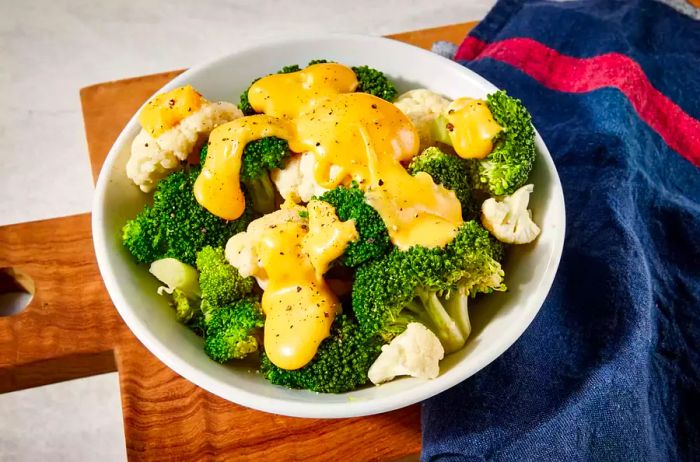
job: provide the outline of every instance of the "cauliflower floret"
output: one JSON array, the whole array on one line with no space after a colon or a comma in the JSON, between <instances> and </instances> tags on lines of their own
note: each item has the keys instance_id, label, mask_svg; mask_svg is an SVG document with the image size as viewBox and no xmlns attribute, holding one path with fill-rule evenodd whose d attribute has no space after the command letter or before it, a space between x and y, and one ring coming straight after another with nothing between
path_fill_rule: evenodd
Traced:
<instances>
[{"instance_id":1,"label":"cauliflower floret","mask_svg":"<svg viewBox=\"0 0 700 462\"><path fill-rule=\"evenodd\" d=\"M395 338L387 345L382 346L382 352L369 369L368 376L372 383L377 384L391 380L397 376L408 375L414 377L429 379L437 378L439 371L439 362L444 356L444 350L437 336L422 324L416 322L408 323L406 330Z\"/></svg>"},{"instance_id":2,"label":"cauliflower floret","mask_svg":"<svg viewBox=\"0 0 700 462\"><path fill-rule=\"evenodd\" d=\"M500 241L511 244L523 244L531 242L540 234L540 228L532 221L531 211L527 209L530 195L534 188L532 184L522 187L509 196L505 196L499 201L493 198L488 199L482 203L482 224L487 229Z\"/></svg>"},{"instance_id":3,"label":"cauliflower floret","mask_svg":"<svg viewBox=\"0 0 700 462\"><path fill-rule=\"evenodd\" d=\"M435 139L432 133L432 128L433 122L439 115L447 110L450 100L438 94L426 89L415 89L407 92L401 95L394 104L406 115L410 118L418 131L420 139L420 147L421 151L427 147L435 145Z\"/></svg>"},{"instance_id":4,"label":"cauliflower floret","mask_svg":"<svg viewBox=\"0 0 700 462\"><path fill-rule=\"evenodd\" d=\"M222 102L204 103L201 108L184 119L176 126L157 137L153 138L146 130L142 129L132 143L131 155L126 167L127 176L144 192L151 192L155 187L157 182L179 167L181 162L186 160L195 147L203 140L207 138L212 130L217 126L243 116L242 112L232 103Z\"/></svg>"},{"instance_id":5,"label":"cauliflower floret","mask_svg":"<svg viewBox=\"0 0 700 462\"><path fill-rule=\"evenodd\" d=\"M295 202L302 202L306 203L310 201L312 197L319 196L329 190L318 184L315 178L314 171L316 161L313 152L305 152L300 155L290 158L283 169L274 169L271 173L271 177L281 196L286 200L291 200ZM330 176L331 178L338 174L341 170L340 166L334 165L330 167Z\"/></svg>"},{"instance_id":6,"label":"cauliflower floret","mask_svg":"<svg viewBox=\"0 0 700 462\"><path fill-rule=\"evenodd\" d=\"M265 215L251 222L246 231L238 233L229 239L225 248L225 256L228 262L237 269L243 277L253 276L264 291L268 281L267 274L260 261L256 250L259 237L265 228L273 227L279 224L291 222L304 222L308 220L299 213L307 210L304 206L290 206Z\"/></svg>"}]
</instances>

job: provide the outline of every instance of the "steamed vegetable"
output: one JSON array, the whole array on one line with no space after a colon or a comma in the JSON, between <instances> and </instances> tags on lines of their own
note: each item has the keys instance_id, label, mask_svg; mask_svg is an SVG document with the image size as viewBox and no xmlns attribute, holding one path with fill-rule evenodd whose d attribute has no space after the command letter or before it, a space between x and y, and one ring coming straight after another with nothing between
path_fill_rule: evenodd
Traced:
<instances>
[{"instance_id":1,"label":"steamed vegetable","mask_svg":"<svg viewBox=\"0 0 700 462\"><path fill-rule=\"evenodd\" d=\"M364 194L355 184L350 187L340 186L321 195L319 199L329 203L334 207L339 218L343 221L352 219L359 234L359 239L349 244L340 261L345 265L351 267L355 267L384 255L390 250L391 244L386 227L379 214L365 201Z\"/></svg>"},{"instance_id":2,"label":"steamed vegetable","mask_svg":"<svg viewBox=\"0 0 700 462\"><path fill-rule=\"evenodd\" d=\"M534 241L540 233L540 228L532 219L530 210L527 208L530 196L534 187L530 184L520 188L510 196L506 196L500 199L490 198L483 202L481 209L481 220L484 227L490 231L492 235L502 242L513 244L524 244Z\"/></svg>"},{"instance_id":3,"label":"steamed vegetable","mask_svg":"<svg viewBox=\"0 0 700 462\"><path fill-rule=\"evenodd\" d=\"M475 217L477 208L474 200L472 196L472 188L470 179L471 173L470 165L469 161L460 158L454 155L446 153L436 147L429 147L411 161L409 168L409 172L414 175L419 172L423 172L428 173L436 184L439 184L454 192L462 207L462 214L465 219L470 219Z\"/></svg>"},{"instance_id":4,"label":"steamed vegetable","mask_svg":"<svg viewBox=\"0 0 700 462\"><path fill-rule=\"evenodd\" d=\"M379 338L362 331L355 320L344 314L338 316L334 322L330 336L322 342L313 360L301 369L293 370L282 369L272 364L267 356L262 356L261 371L267 380L274 384L326 393L340 393L353 390L365 384L368 380L367 371L379 354L382 342Z\"/></svg>"},{"instance_id":5,"label":"steamed vegetable","mask_svg":"<svg viewBox=\"0 0 700 462\"><path fill-rule=\"evenodd\" d=\"M404 251L395 249L383 257L359 268L356 275L352 293L352 307L363 330L368 333L380 335L387 341L403 331L408 323L416 320L426 325L437 335L447 352L454 351L462 347L468 334L467 296L505 289L503 274L499 260L502 254L502 245L494 239L474 220L462 225L455 239L444 248L428 248L417 246Z\"/></svg>"},{"instance_id":6,"label":"steamed vegetable","mask_svg":"<svg viewBox=\"0 0 700 462\"><path fill-rule=\"evenodd\" d=\"M205 331L205 351L212 360L222 363L235 359L240 359L258 350L259 343L258 339L261 335L261 330L264 324L264 318L258 302L251 299L242 299L232 304L218 308L207 315Z\"/></svg>"},{"instance_id":7,"label":"steamed vegetable","mask_svg":"<svg viewBox=\"0 0 700 462\"><path fill-rule=\"evenodd\" d=\"M245 187L251 202L253 210L261 214L272 212L275 207L275 188L270 178L270 170L283 167L291 153L287 141L276 137L265 137L248 143L244 149L240 174L241 180ZM204 164L209 147L205 144L200 154L200 162Z\"/></svg>"},{"instance_id":8,"label":"steamed vegetable","mask_svg":"<svg viewBox=\"0 0 700 462\"><path fill-rule=\"evenodd\" d=\"M395 99L398 93L397 89L393 82L382 72L373 68L366 66L358 66L351 69L355 72L358 82L357 91L371 94L391 102Z\"/></svg>"},{"instance_id":9,"label":"steamed vegetable","mask_svg":"<svg viewBox=\"0 0 700 462\"><path fill-rule=\"evenodd\" d=\"M125 224L122 231L122 240L124 245L138 262L149 263L162 258L171 257L190 265L195 265L197 251L208 245L223 246L230 236L244 230L252 218L252 214L248 206L240 218L230 221L224 220L212 214L201 206L194 197L193 186L200 171L199 167L193 166L188 169L172 173L159 182L153 197L153 205L147 205L136 217Z\"/></svg>"},{"instance_id":10,"label":"steamed vegetable","mask_svg":"<svg viewBox=\"0 0 700 462\"><path fill-rule=\"evenodd\" d=\"M494 196L510 194L526 183L535 161L536 154L534 142L534 129L531 122L531 116L520 100L511 97L501 90L487 96L486 103L495 120L503 129L500 134L495 137L493 151L485 158L476 162L474 183L476 187L480 188ZM448 123L446 117L442 116L436 119L434 135L437 140L446 144L452 144L448 131Z\"/></svg>"},{"instance_id":11,"label":"steamed vegetable","mask_svg":"<svg viewBox=\"0 0 700 462\"><path fill-rule=\"evenodd\" d=\"M200 275L196 269L173 258L164 258L153 262L148 271L167 286L158 288L158 293L162 295L169 295L175 308L177 320L191 327L200 335L199 329L200 319L203 315L201 309L201 293L198 280Z\"/></svg>"},{"instance_id":12,"label":"steamed vegetable","mask_svg":"<svg viewBox=\"0 0 700 462\"><path fill-rule=\"evenodd\" d=\"M426 379L432 379L437 377L439 373L439 362L444 356L444 349L436 335L422 324L417 322L410 322L403 333L397 336L388 344L383 346L381 354L370 367L368 375L373 384L378 384L392 380L398 376L409 376Z\"/></svg>"}]
</instances>

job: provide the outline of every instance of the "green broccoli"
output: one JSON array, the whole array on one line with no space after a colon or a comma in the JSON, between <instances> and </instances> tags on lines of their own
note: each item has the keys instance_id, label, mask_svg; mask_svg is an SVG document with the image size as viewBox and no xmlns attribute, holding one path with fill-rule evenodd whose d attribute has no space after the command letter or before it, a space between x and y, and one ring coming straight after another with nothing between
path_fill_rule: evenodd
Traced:
<instances>
[{"instance_id":1,"label":"green broccoli","mask_svg":"<svg viewBox=\"0 0 700 462\"><path fill-rule=\"evenodd\" d=\"M379 334L387 341L403 331L408 323L416 320L426 325L437 335L447 352L455 351L463 346L468 332L467 296L505 289L503 282L503 272L497 259L502 255L502 245L475 221L469 221L462 225L453 241L443 248L428 248L416 246L404 251L393 249L390 253L359 268L356 275L352 293L352 307L363 330L369 334Z\"/></svg>"},{"instance_id":2,"label":"green broccoli","mask_svg":"<svg viewBox=\"0 0 700 462\"><path fill-rule=\"evenodd\" d=\"M232 304L217 309L208 314L205 324L205 351L210 358L218 362L223 363L233 359L240 359L257 350L259 345L258 339L264 324L264 318L258 302L245 297Z\"/></svg>"},{"instance_id":3,"label":"green broccoli","mask_svg":"<svg viewBox=\"0 0 700 462\"><path fill-rule=\"evenodd\" d=\"M200 307L201 301L199 298L194 298L188 297L182 290L176 289L172 292L172 297L174 304L178 321L186 325L190 325L192 323L197 323L199 319L198 318L202 316L201 305Z\"/></svg>"},{"instance_id":4,"label":"green broccoli","mask_svg":"<svg viewBox=\"0 0 700 462\"><path fill-rule=\"evenodd\" d=\"M275 208L275 188L268 173L274 168L283 168L291 153L287 141L276 137L265 137L250 142L245 146L242 157L242 163L240 175L241 180L252 203L252 209L261 214L271 213ZM209 148L206 144L200 153L200 164L204 165Z\"/></svg>"},{"instance_id":5,"label":"green broccoli","mask_svg":"<svg viewBox=\"0 0 700 462\"><path fill-rule=\"evenodd\" d=\"M230 265L226 260L223 248L207 246L198 253L196 262L199 273L199 285L201 292L201 317L194 320L193 325L203 331L205 339L205 352L214 360L221 363L234 359L239 359L258 350L258 339L263 323L263 316L256 298L252 296L254 281L251 277L243 278L236 268Z\"/></svg>"},{"instance_id":6,"label":"green broccoli","mask_svg":"<svg viewBox=\"0 0 700 462\"><path fill-rule=\"evenodd\" d=\"M331 329L330 336L322 342L315 356L310 363L298 370L286 370L273 365L266 355L262 355L261 372L271 383L288 387L327 393L340 393L353 390L368 382L367 372L381 351L382 342L378 337L367 334L361 330L356 320L344 314L337 317Z\"/></svg>"},{"instance_id":7,"label":"green broccoli","mask_svg":"<svg viewBox=\"0 0 700 462\"><path fill-rule=\"evenodd\" d=\"M201 149L200 152L199 160L200 162L200 166L202 166L205 164L206 158L208 154L208 143L205 143Z\"/></svg>"},{"instance_id":8,"label":"green broccoli","mask_svg":"<svg viewBox=\"0 0 700 462\"><path fill-rule=\"evenodd\" d=\"M241 175L241 180L244 184L251 198L253 209L262 214L271 213L275 208L275 188L270 178L270 170L277 168L283 168L291 153L287 141L276 137L265 137L248 143L243 152Z\"/></svg>"},{"instance_id":9,"label":"green broccoli","mask_svg":"<svg viewBox=\"0 0 700 462\"><path fill-rule=\"evenodd\" d=\"M223 247L216 247L206 246L197 254L196 263L199 274L199 286L201 291L202 305L202 310L208 318L211 313L219 308L231 305L252 293L254 286L254 280L250 277L243 278L236 268L229 264L225 257Z\"/></svg>"},{"instance_id":10,"label":"green broccoli","mask_svg":"<svg viewBox=\"0 0 700 462\"><path fill-rule=\"evenodd\" d=\"M307 65L307 67L312 65L319 64L323 64L331 62L333 62L325 59L314 59L316 60L311 60Z\"/></svg>"},{"instance_id":11,"label":"green broccoli","mask_svg":"<svg viewBox=\"0 0 700 462\"><path fill-rule=\"evenodd\" d=\"M365 66L352 67L358 81L358 87L356 91L368 93L391 102L396 98L398 91L393 82L389 80L384 73L376 69ZM309 62L308 66L315 64L334 62L323 59L317 59Z\"/></svg>"},{"instance_id":12,"label":"green broccoli","mask_svg":"<svg viewBox=\"0 0 700 462\"><path fill-rule=\"evenodd\" d=\"M153 199L153 204L145 207L136 217L125 224L122 231L122 240L125 247L139 262L148 263L164 257L172 257L191 265L195 265L196 253L206 245L223 246L232 235L245 230L252 217L251 210L247 207L242 216L235 220L227 221L212 214L199 204L193 195L193 185L201 169L197 166L193 166L188 169L172 173L158 183Z\"/></svg>"},{"instance_id":13,"label":"green broccoli","mask_svg":"<svg viewBox=\"0 0 700 462\"><path fill-rule=\"evenodd\" d=\"M351 68L355 72L358 82L357 91L371 94L390 102L396 98L398 91L393 82L381 71L365 66Z\"/></svg>"},{"instance_id":14,"label":"green broccoli","mask_svg":"<svg viewBox=\"0 0 700 462\"><path fill-rule=\"evenodd\" d=\"M531 116L520 100L508 96L505 91L499 91L487 96L487 103L497 123L505 128L496 142L494 149L487 158L479 162L478 174L480 183L484 184L492 195L503 195L510 194L526 183L536 157L534 141L534 129L531 122Z\"/></svg>"},{"instance_id":15,"label":"green broccoli","mask_svg":"<svg viewBox=\"0 0 700 462\"><path fill-rule=\"evenodd\" d=\"M494 147L491 153L485 158L474 162L476 166L473 170L474 186L487 192L493 196L507 195L512 193L526 183L535 161L536 155L534 140L534 129L531 122L531 116L520 100L511 97L501 90L487 96L486 102L495 120L504 129L494 138ZM451 146L451 140L446 127L448 123L444 115L435 119L433 133L437 140Z\"/></svg>"},{"instance_id":16,"label":"green broccoli","mask_svg":"<svg viewBox=\"0 0 700 462\"><path fill-rule=\"evenodd\" d=\"M359 236L358 240L349 244L341 258L341 262L347 267L356 267L370 260L375 259L387 253L391 247L388 231L380 215L365 200L364 194L355 183L350 187L340 186L321 195L318 199L327 202L334 207L339 218L343 221L353 219Z\"/></svg>"},{"instance_id":17,"label":"green broccoli","mask_svg":"<svg viewBox=\"0 0 700 462\"><path fill-rule=\"evenodd\" d=\"M149 272L168 287L159 288L158 293L162 295L170 294L171 304L175 307L177 320L190 327L199 335L203 334L197 326L203 315L200 307L201 299L201 293L199 285L199 274L196 269L174 258L164 258L154 261L149 268Z\"/></svg>"},{"instance_id":18,"label":"green broccoli","mask_svg":"<svg viewBox=\"0 0 700 462\"><path fill-rule=\"evenodd\" d=\"M472 219L476 217L477 206L472 196L472 188L470 180L471 176L471 171L469 162L457 156L445 153L436 147L429 147L413 159L409 165L409 172L414 175L419 172L423 172L428 173L436 184L440 184L454 192L462 207L462 214L465 219Z\"/></svg>"}]
</instances>

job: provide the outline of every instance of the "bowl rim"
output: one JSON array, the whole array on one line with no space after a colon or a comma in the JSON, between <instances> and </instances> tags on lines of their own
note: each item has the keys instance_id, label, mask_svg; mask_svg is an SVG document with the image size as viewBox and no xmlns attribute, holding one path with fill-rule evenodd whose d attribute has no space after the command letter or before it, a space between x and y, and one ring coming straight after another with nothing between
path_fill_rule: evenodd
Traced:
<instances>
[{"instance_id":1,"label":"bowl rim","mask_svg":"<svg viewBox=\"0 0 700 462\"><path fill-rule=\"evenodd\" d=\"M314 403L288 400L256 394L209 376L183 359L173 350L155 336L145 324L141 322L132 310L109 262L109 246L103 228L105 213L104 202L108 184L107 177L103 172L111 171L124 144L131 142L129 133L134 130L140 107L126 124L113 144L100 170L93 197L91 222L94 248L99 269L111 300L124 321L140 342L165 365L189 381L202 388L229 401L257 410L295 417L318 418L340 418L362 416L386 412L408 406L429 398L458 384L485 367L506 351L526 330L541 308L552 286L562 254L566 227L565 204L560 178L547 147L535 128L535 143L540 155L538 160L545 163L552 174L551 193L556 204L561 204L558 220L561 225L553 241L553 249L546 264L534 303L538 305L521 324L509 326L502 336L504 341L490 348L474 368L428 381L400 393L364 400L331 403L325 402ZM374 43L406 49L434 60L441 66L451 67L488 87L497 88L484 78L460 64L429 51L400 41L382 37L354 34L332 33L311 33L307 34L292 34L259 40L252 45L221 56L190 68L164 85L154 95L182 85L193 76L234 56L283 43L287 46L291 44L332 39L362 42L369 46Z\"/></svg>"}]
</instances>

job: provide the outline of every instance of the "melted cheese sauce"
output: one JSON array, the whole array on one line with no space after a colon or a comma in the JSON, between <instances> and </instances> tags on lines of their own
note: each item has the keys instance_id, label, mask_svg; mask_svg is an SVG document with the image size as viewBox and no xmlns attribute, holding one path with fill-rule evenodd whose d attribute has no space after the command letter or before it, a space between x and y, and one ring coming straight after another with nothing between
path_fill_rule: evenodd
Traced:
<instances>
[{"instance_id":1,"label":"melted cheese sauce","mask_svg":"<svg viewBox=\"0 0 700 462\"><path fill-rule=\"evenodd\" d=\"M478 159L485 158L493 149L493 140L503 129L494 119L485 101L471 98L459 98L450 103L447 109L447 120L451 124L450 137L453 146L457 154L463 158L474 158Z\"/></svg>"},{"instance_id":2,"label":"melted cheese sauce","mask_svg":"<svg viewBox=\"0 0 700 462\"><path fill-rule=\"evenodd\" d=\"M155 138L177 125L184 119L201 108L206 101L190 84L155 96L144 106L139 115L138 119L141 125L151 136Z\"/></svg>"},{"instance_id":3,"label":"melted cheese sauce","mask_svg":"<svg viewBox=\"0 0 700 462\"><path fill-rule=\"evenodd\" d=\"M304 241L307 236L308 225L298 222L288 222L269 227L261 233L258 248L258 257L267 274L269 281L262 298L262 307L266 316L264 334L264 344L266 353L273 363L284 369L297 369L304 366L314 357L321 341L329 335L331 325L341 306L336 296L318 273L309 257L304 250Z\"/></svg>"},{"instance_id":4,"label":"melted cheese sauce","mask_svg":"<svg viewBox=\"0 0 700 462\"><path fill-rule=\"evenodd\" d=\"M247 254L248 264L239 267L242 274L263 278L266 284L262 299L262 307L266 317L264 333L265 351L273 363L286 369L296 369L304 366L313 358L321 341L329 335L332 322L341 308L335 292L323 277L331 262L341 255L349 243L357 239L358 235L352 220L341 222L330 204L319 201L310 201L308 208L285 201L281 209L257 219L251 223L246 231L231 238L226 247L226 257L235 267L243 253Z\"/></svg>"},{"instance_id":5,"label":"melted cheese sauce","mask_svg":"<svg viewBox=\"0 0 700 462\"><path fill-rule=\"evenodd\" d=\"M219 126L210 133L207 159L194 185L194 194L198 202L212 213L224 219L231 220L240 217L245 208L245 200L240 183L240 174L242 154L244 149L248 142L268 136L274 136L287 139L290 135L290 129L284 120L260 114L237 119L233 121Z\"/></svg>"},{"instance_id":6,"label":"melted cheese sauce","mask_svg":"<svg viewBox=\"0 0 700 462\"><path fill-rule=\"evenodd\" d=\"M349 220L345 222L340 221L333 206L323 201L313 200L307 205L309 225L309 231L303 242L303 247L316 271L317 278L321 278L324 273L328 270L331 263L343 254L349 243L357 240L359 236L354 224L354 220Z\"/></svg>"},{"instance_id":7,"label":"melted cheese sauce","mask_svg":"<svg viewBox=\"0 0 700 462\"><path fill-rule=\"evenodd\" d=\"M300 71L292 73L271 75L258 80L251 87L248 92L249 102L256 112L264 113L271 116L285 118L294 118L313 109L319 102L338 94L353 92L357 87L358 83L354 72L349 67L334 63L324 63L310 66Z\"/></svg>"},{"instance_id":8,"label":"melted cheese sauce","mask_svg":"<svg viewBox=\"0 0 700 462\"><path fill-rule=\"evenodd\" d=\"M357 82L351 68L338 64L318 64L294 73L273 75L258 80L249 90L249 100L254 109L266 114L242 118L219 127L212 132L207 163L195 185L195 194L199 203L213 213L225 219L234 219L241 215L245 206L243 194L237 181L243 148L247 142L266 136L276 136L287 140L293 152L313 152L316 162L314 176L319 185L329 189L356 180L365 192L372 188L371 201L387 226L393 243L403 249L416 245L441 246L450 241L461 223L461 205L452 192L434 184L428 177L410 175L400 163L414 158L419 149L418 133L409 118L391 103L366 93L348 93L356 88Z\"/></svg>"}]
</instances>

